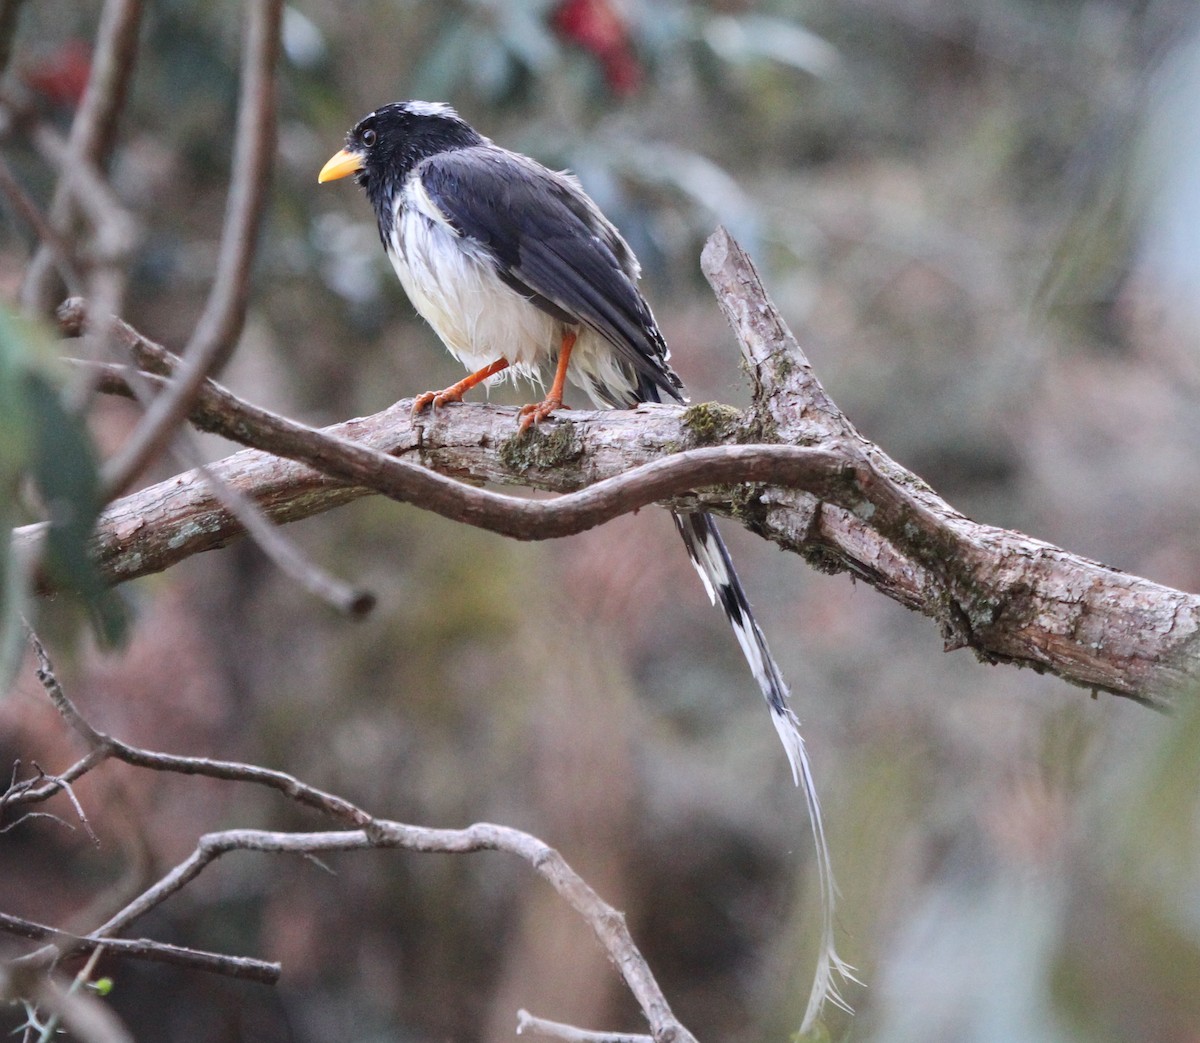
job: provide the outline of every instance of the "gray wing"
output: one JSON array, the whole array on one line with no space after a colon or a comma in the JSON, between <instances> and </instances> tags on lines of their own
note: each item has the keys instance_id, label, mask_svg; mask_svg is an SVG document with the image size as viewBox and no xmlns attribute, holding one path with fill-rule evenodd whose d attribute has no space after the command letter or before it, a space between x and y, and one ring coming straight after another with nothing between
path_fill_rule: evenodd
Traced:
<instances>
[{"instance_id":1,"label":"gray wing","mask_svg":"<svg viewBox=\"0 0 1200 1043\"><path fill-rule=\"evenodd\" d=\"M489 145L437 154L421 163L415 172L431 202L454 229L483 247L492 256L505 283L548 313L566 322L586 325L604 337L636 377L638 398L660 401L660 393L683 402L682 383L667 363L669 353L648 305L635 284L639 266L625 242L573 179L553 172L528 158Z\"/></svg>"}]
</instances>

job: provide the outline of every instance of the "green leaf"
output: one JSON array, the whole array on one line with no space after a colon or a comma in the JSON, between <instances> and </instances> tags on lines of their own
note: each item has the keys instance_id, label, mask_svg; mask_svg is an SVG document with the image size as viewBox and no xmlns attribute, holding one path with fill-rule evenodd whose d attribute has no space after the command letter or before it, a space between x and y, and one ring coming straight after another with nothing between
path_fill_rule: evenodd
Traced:
<instances>
[{"instance_id":1,"label":"green leaf","mask_svg":"<svg viewBox=\"0 0 1200 1043\"><path fill-rule=\"evenodd\" d=\"M65 408L57 391L40 372L26 373L26 393L33 420L33 450L29 469L50 521L43 567L56 583L82 594L99 641L106 646L118 645L124 637L128 618L122 602L104 583L90 555L90 538L101 504L98 465L87 428L82 419Z\"/></svg>"},{"instance_id":2,"label":"green leaf","mask_svg":"<svg viewBox=\"0 0 1200 1043\"><path fill-rule=\"evenodd\" d=\"M81 595L100 644L107 646L118 644L125 634L127 615L121 599L106 587L90 557L90 536L101 505L97 459L84 421L64 406L47 360L53 358L54 340L47 330L0 306L0 531L6 541L0 553L0 691L5 691L20 658L23 642L21 615L29 601L27 567L15 562L9 532L22 521L22 495L29 480L45 508L49 524L41 564L56 585Z\"/></svg>"}]
</instances>

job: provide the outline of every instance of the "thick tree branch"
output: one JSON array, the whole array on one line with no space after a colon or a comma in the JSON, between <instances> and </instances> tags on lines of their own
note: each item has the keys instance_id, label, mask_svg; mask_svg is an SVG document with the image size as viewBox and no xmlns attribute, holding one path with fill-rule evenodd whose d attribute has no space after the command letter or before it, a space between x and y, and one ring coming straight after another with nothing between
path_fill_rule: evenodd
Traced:
<instances>
[{"instance_id":1,"label":"thick tree branch","mask_svg":"<svg viewBox=\"0 0 1200 1043\"><path fill-rule=\"evenodd\" d=\"M1200 678L1200 597L1123 573L1022 534L975 523L954 510L921 480L860 436L829 398L761 285L751 261L721 230L705 250L704 267L741 343L755 382L755 404L746 416L724 406L643 406L634 411L570 412L518 437L514 410L484 405L456 405L413 421L407 400L377 414L318 431L249 405L211 382L202 385L191 411L193 424L255 447L212 465L221 478L253 499L278 523L310 516L373 491L515 538L542 539L569 535L657 501L696 504L730 517L825 569L844 569L940 624L948 648L970 647L985 661L1016 663L1051 672L1076 685L1109 691L1163 708ZM241 525L218 504L193 471L116 501L100 518L95 552L111 583L163 569L194 553L222 546L241 534ZM121 323L114 331L146 368L166 373L174 357ZM477 488L483 481L564 493L551 501L532 501ZM122 373L109 369L102 374L107 390L122 390Z\"/></svg>"}]
</instances>

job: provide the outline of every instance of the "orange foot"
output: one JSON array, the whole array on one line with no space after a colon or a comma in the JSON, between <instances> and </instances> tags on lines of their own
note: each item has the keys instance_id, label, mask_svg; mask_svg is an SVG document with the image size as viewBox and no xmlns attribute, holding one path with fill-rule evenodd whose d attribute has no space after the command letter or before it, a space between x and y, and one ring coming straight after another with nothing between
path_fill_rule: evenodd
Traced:
<instances>
[{"instance_id":1,"label":"orange foot","mask_svg":"<svg viewBox=\"0 0 1200 1043\"><path fill-rule=\"evenodd\" d=\"M414 401L412 413L414 417L431 405L436 409L448 404L462 401L464 393L490 377L507 368L509 364L506 359L501 358L442 391L435 392L431 391L419 395Z\"/></svg>"},{"instance_id":2,"label":"orange foot","mask_svg":"<svg viewBox=\"0 0 1200 1043\"><path fill-rule=\"evenodd\" d=\"M529 404L522 406L518 414L520 418L519 432L524 433L532 426L538 424L550 416L558 409L570 409L569 405L564 407L561 394L555 395L552 391L542 402Z\"/></svg>"},{"instance_id":3,"label":"orange foot","mask_svg":"<svg viewBox=\"0 0 1200 1043\"><path fill-rule=\"evenodd\" d=\"M454 386L438 392L430 391L417 396L414 402L412 413L415 416L431 406L437 409L449 403L462 402L463 392Z\"/></svg>"},{"instance_id":4,"label":"orange foot","mask_svg":"<svg viewBox=\"0 0 1200 1043\"><path fill-rule=\"evenodd\" d=\"M563 396L569 360L578 335L572 331L565 331L562 336L561 344L557 362L555 376L549 392L542 402L523 406L519 411L520 420L519 432L524 433L533 425L539 423L551 415L555 410L568 407L563 407Z\"/></svg>"}]
</instances>

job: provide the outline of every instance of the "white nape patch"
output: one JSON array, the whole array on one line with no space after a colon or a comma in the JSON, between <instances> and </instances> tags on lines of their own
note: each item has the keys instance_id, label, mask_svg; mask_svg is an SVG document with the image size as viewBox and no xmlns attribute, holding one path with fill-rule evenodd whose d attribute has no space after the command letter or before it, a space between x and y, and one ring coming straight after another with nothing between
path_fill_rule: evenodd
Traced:
<instances>
[{"instance_id":1,"label":"white nape patch","mask_svg":"<svg viewBox=\"0 0 1200 1043\"><path fill-rule=\"evenodd\" d=\"M442 102L430 102L414 100L405 103L402 108L414 115L435 117L436 116L459 119L458 113L449 105Z\"/></svg>"}]
</instances>

